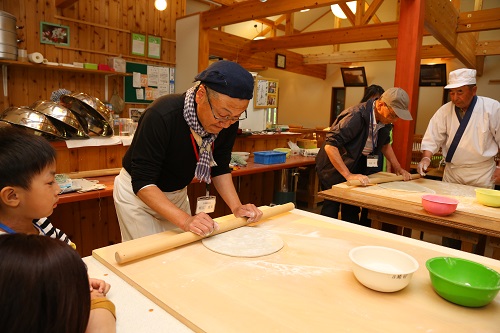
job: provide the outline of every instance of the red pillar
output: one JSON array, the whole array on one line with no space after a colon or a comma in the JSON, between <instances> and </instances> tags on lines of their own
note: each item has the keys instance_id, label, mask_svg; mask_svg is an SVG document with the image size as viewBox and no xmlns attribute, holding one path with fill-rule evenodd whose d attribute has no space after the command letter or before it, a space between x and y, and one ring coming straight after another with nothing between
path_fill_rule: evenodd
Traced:
<instances>
[{"instance_id":1,"label":"red pillar","mask_svg":"<svg viewBox=\"0 0 500 333\"><path fill-rule=\"evenodd\" d=\"M393 148L397 158L403 168L409 170L411 159L412 145L417 113L419 90L420 60L424 21L424 10L425 0L401 0L400 5L400 11L397 54L394 86L403 88L408 94L410 98L410 105L409 109L413 118L412 122L399 120L395 123L393 133Z\"/></svg>"}]
</instances>

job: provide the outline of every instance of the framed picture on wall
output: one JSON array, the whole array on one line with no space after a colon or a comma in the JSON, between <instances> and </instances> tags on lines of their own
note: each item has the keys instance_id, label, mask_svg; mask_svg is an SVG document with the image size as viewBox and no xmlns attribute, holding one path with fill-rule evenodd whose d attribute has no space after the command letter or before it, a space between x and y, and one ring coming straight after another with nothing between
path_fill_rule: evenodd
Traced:
<instances>
[{"instance_id":1,"label":"framed picture on wall","mask_svg":"<svg viewBox=\"0 0 500 333\"><path fill-rule=\"evenodd\" d=\"M367 86L367 83L365 71L364 67L354 67L350 68L341 68L341 70L343 81L345 87L354 86Z\"/></svg>"},{"instance_id":2,"label":"framed picture on wall","mask_svg":"<svg viewBox=\"0 0 500 333\"><path fill-rule=\"evenodd\" d=\"M420 79L419 86L446 86L446 64L433 64L431 65L420 65Z\"/></svg>"},{"instance_id":3,"label":"framed picture on wall","mask_svg":"<svg viewBox=\"0 0 500 333\"><path fill-rule=\"evenodd\" d=\"M131 54L137 56L145 56L146 44L146 35L141 34L137 33L131 33Z\"/></svg>"},{"instance_id":4,"label":"framed picture on wall","mask_svg":"<svg viewBox=\"0 0 500 333\"><path fill-rule=\"evenodd\" d=\"M40 24L40 43L48 44L52 44L66 46L70 46L70 28L67 26L51 23L41 21Z\"/></svg>"},{"instance_id":5,"label":"framed picture on wall","mask_svg":"<svg viewBox=\"0 0 500 333\"><path fill-rule=\"evenodd\" d=\"M271 79L259 77L260 78L256 79L254 91L254 109L271 108L276 108L278 103L278 99L279 81L276 79Z\"/></svg>"}]
</instances>

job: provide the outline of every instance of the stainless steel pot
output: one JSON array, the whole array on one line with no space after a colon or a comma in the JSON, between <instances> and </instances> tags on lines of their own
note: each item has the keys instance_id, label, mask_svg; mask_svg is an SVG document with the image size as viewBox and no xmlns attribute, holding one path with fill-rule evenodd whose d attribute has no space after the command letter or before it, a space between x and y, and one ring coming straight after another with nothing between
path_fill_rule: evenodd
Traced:
<instances>
[{"instance_id":1,"label":"stainless steel pot","mask_svg":"<svg viewBox=\"0 0 500 333\"><path fill-rule=\"evenodd\" d=\"M16 31L16 17L13 15L7 12L3 11L0 10L0 29L3 30L12 31Z\"/></svg>"},{"instance_id":2,"label":"stainless steel pot","mask_svg":"<svg viewBox=\"0 0 500 333\"><path fill-rule=\"evenodd\" d=\"M65 138L84 138L88 139L89 137L88 132L84 128L75 115L67 108L55 102L42 100L39 100L31 105L30 108L37 111L42 113L49 117L52 122L57 128Z\"/></svg>"},{"instance_id":3,"label":"stainless steel pot","mask_svg":"<svg viewBox=\"0 0 500 333\"><path fill-rule=\"evenodd\" d=\"M17 42L16 17L4 11L0 11L0 59L17 60Z\"/></svg>"},{"instance_id":4,"label":"stainless steel pot","mask_svg":"<svg viewBox=\"0 0 500 333\"><path fill-rule=\"evenodd\" d=\"M81 122L86 120L88 130L100 136L113 136L113 121L112 112L97 98L84 93L73 93L68 95L62 95L60 98L61 104L70 109L77 117Z\"/></svg>"},{"instance_id":5,"label":"stainless steel pot","mask_svg":"<svg viewBox=\"0 0 500 333\"><path fill-rule=\"evenodd\" d=\"M10 123L14 125L23 127L33 131L34 134L40 135L42 134L47 137L53 139L53 138L64 139L62 135L52 123L47 116L26 106L20 107L9 107L0 114L0 120Z\"/></svg>"}]
</instances>

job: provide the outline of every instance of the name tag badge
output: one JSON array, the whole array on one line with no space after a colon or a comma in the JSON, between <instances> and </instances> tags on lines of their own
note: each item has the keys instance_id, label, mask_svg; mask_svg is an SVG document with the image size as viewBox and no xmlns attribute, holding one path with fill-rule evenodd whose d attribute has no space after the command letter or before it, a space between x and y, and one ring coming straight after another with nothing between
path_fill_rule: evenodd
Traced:
<instances>
[{"instance_id":1,"label":"name tag badge","mask_svg":"<svg viewBox=\"0 0 500 333\"><path fill-rule=\"evenodd\" d=\"M202 197L198 197L197 200L196 211L195 215L201 212L207 213L213 213L215 209L216 200L216 196L206 196Z\"/></svg>"},{"instance_id":2,"label":"name tag badge","mask_svg":"<svg viewBox=\"0 0 500 333\"><path fill-rule=\"evenodd\" d=\"M378 167L378 155L367 155L367 167Z\"/></svg>"}]
</instances>

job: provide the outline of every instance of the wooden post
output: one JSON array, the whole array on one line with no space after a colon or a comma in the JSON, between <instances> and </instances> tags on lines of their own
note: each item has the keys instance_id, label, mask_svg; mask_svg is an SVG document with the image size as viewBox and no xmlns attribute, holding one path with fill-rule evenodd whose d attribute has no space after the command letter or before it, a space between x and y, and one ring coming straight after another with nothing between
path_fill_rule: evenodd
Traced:
<instances>
[{"instance_id":1,"label":"wooden post","mask_svg":"<svg viewBox=\"0 0 500 333\"><path fill-rule=\"evenodd\" d=\"M403 168L409 170L411 159L412 144L417 114L419 90L420 60L424 20L424 8L425 0L401 0L400 8L398 49L397 50L395 78L394 86L403 88L408 94L410 98L410 105L409 109L413 118L412 122L400 120L395 123L393 135L393 148L397 158Z\"/></svg>"}]
</instances>

